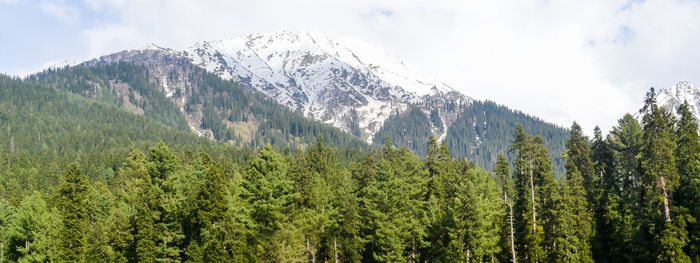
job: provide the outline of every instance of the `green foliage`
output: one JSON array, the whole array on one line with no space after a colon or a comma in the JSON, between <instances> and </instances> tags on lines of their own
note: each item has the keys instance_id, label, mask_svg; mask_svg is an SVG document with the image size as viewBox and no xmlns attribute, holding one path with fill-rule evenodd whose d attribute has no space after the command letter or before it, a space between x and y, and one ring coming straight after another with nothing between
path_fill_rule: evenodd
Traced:
<instances>
[{"instance_id":1,"label":"green foliage","mask_svg":"<svg viewBox=\"0 0 700 263\"><path fill-rule=\"evenodd\" d=\"M149 79L148 65L139 65L123 62L116 63L102 63L98 65L70 67L58 70L50 70L30 76L29 81L45 84L59 90L63 90L110 105L137 112L142 111L145 116L174 129L182 131L191 131L185 115L175 102L187 96L186 104L182 106L186 114L193 114L201 110L201 129L210 130L217 141L260 147L267 143L277 146L301 147L312 143L315 137L322 135L331 143L340 146L367 147L361 140L338 129L306 118L300 114L291 112L285 107L259 93L251 91L235 82L223 80L216 75L192 65L182 65L184 71L188 72L186 79L188 83L185 94L177 93L168 98L159 86L162 80ZM253 130L250 138L242 139L230 123L245 122L254 123Z\"/></svg>"},{"instance_id":2,"label":"green foliage","mask_svg":"<svg viewBox=\"0 0 700 263\"><path fill-rule=\"evenodd\" d=\"M258 261L271 262L279 261L285 255L298 257L299 253L290 255L289 250L296 246L302 246L302 241L295 244L285 243L298 237L298 229L292 227L292 204L299 199L299 194L294 191L294 182L287 177L288 165L281 155L273 150L269 144L261 149L256 157L248 163L244 185L246 190L245 197L251 204L252 208L251 215L257 235L254 244L254 248L259 257Z\"/></svg>"},{"instance_id":3,"label":"green foliage","mask_svg":"<svg viewBox=\"0 0 700 263\"><path fill-rule=\"evenodd\" d=\"M467 170L465 174L458 175L459 181L452 206L454 207L454 220L456 228L450 231L451 243L451 261L469 261L484 262L494 260L501 249L499 245L501 228L500 224L505 212L502 208L502 200L495 181L491 175L480 169L471 168Z\"/></svg>"},{"instance_id":4,"label":"green foliage","mask_svg":"<svg viewBox=\"0 0 700 263\"><path fill-rule=\"evenodd\" d=\"M86 240L85 235L88 223L87 206L86 208L88 185L87 179L75 162L66 166L65 177L65 181L59 189L60 201L59 209L62 221L62 226L60 229L60 252L59 257L61 262L85 262Z\"/></svg>"},{"instance_id":5,"label":"green foliage","mask_svg":"<svg viewBox=\"0 0 700 263\"><path fill-rule=\"evenodd\" d=\"M144 112L144 115L165 125L183 131L190 131L187 122L176 104L166 97L160 89L149 81L145 66L137 66L123 62L92 66L83 66L70 67L60 70L52 69L30 76L28 80L35 80L40 83L44 83L56 89L68 91L75 94L79 94L87 98L92 98L110 105L125 107L126 103L134 105Z\"/></svg>"},{"instance_id":6,"label":"green foliage","mask_svg":"<svg viewBox=\"0 0 700 263\"><path fill-rule=\"evenodd\" d=\"M682 241L685 234L685 229L673 224L679 220L672 221L671 209L674 205L668 195L678 187L679 179L674 153L676 146L675 135L673 131L674 120L670 113L663 108L657 106L653 87L647 94L644 107L640 111L643 115L642 119L644 135L644 144L641 154L642 187L641 192L641 210L644 215L640 217L642 229L651 235L651 239L646 239L644 243L649 243L656 248L650 251L652 256L656 256L657 260L664 262L680 262L689 261L682 249Z\"/></svg>"},{"instance_id":7,"label":"green foliage","mask_svg":"<svg viewBox=\"0 0 700 263\"><path fill-rule=\"evenodd\" d=\"M509 151L510 144L514 139L513 135L517 124L521 124L524 131L529 134L542 136L544 146L550 150L550 154L556 175L564 175L564 162L561 157L569 134L566 129L545 122L537 118L518 111L514 111L490 101L474 101L449 128L445 140L455 158L466 158L489 170L493 169L495 164L498 153L506 153L510 162L514 162L516 158L515 154Z\"/></svg>"},{"instance_id":8,"label":"green foliage","mask_svg":"<svg viewBox=\"0 0 700 263\"><path fill-rule=\"evenodd\" d=\"M537 145L534 141L523 129L521 125L518 125L513 135L514 139L510 150L516 154L516 159L514 166L513 178L516 186L514 198L514 208L516 238L517 242L516 244L521 261L532 262L543 260L544 256L544 252L542 248L544 233L541 216L542 212L539 212L540 218L537 217L538 213L537 208L543 206L537 202L539 196L537 192L542 187L535 184L536 178L535 171L537 168L535 165L537 154Z\"/></svg>"},{"instance_id":9,"label":"green foliage","mask_svg":"<svg viewBox=\"0 0 700 263\"><path fill-rule=\"evenodd\" d=\"M598 201L598 197L590 193L595 193L598 188L596 178L593 173L593 164L586 139L582 134L580 127L574 122L571 131L571 136L567 143L567 149L564 155L567 160L567 175L562 187L561 199L556 201L553 222L554 227L552 232L554 243L549 257L552 262L593 262L591 242L594 236L594 214L591 205ZM581 170L587 170L588 179L582 175Z\"/></svg>"},{"instance_id":10,"label":"green foliage","mask_svg":"<svg viewBox=\"0 0 700 263\"><path fill-rule=\"evenodd\" d=\"M683 219L688 221L686 229L687 230L689 239L684 249L685 253L694 261L700 260L700 226L697 221L700 220L700 136L698 136L698 127L695 117L690 111L688 103L686 102L677 109L680 116L676 131L677 145L675 152L675 157L679 178L679 186L674 196L674 201L683 213Z\"/></svg>"},{"instance_id":11,"label":"green foliage","mask_svg":"<svg viewBox=\"0 0 700 263\"><path fill-rule=\"evenodd\" d=\"M391 144L387 143L378 153L380 157L369 170L361 171L374 175L370 184L360 190L362 211L365 216L364 232L367 239L363 260L382 262L414 261L418 259L418 250L425 244L422 239L426 236L427 204L423 197L426 193L426 172L423 168L422 162L405 148L398 150L392 148Z\"/></svg>"},{"instance_id":12,"label":"green foliage","mask_svg":"<svg viewBox=\"0 0 700 263\"><path fill-rule=\"evenodd\" d=\"M7 249L6 260L13 262L49 262L58 260L59 235L60 221L57 209L48 207L40 192L35 192L23 199L10 218L6 230L3 234Z\"/></svg>"},{"instance_id":13,"label":"green foliage","mask_svg":"<svg viewBox=\"0 0 700 263\"><path fill-rule=\"evenodd\" d=\"M388 137L384 145L370 151L333 147L353 144L322 129L299 130L296 152L266 145L257 151L249 147L214 143L179 130L162 115L137 116L119 108L102 89L88 89L89 82L75 80L71 88L69 73L50 73L41 80L59 90L32 81L0 77L0 148L0 230L0 262L52 262L60 260L98 262L482 262L509 261L514 253L519 262L697 262L698 172L700 143L696 125L686 105L680 107L678 122L655 104L652 91L643 110L643 127L630 115L625 115L607 137L596 129L591 143L576 124L568 135L558 136L558 127L531 132L527 126L506 124L518 119L515 113L500 121L477 116L477 127L486 118L488 129L476 128L483 148L488 140L511 138L512 175L507 155L471 160L449 151L460 142L452 137L441 143L425 134L425 160L403 147L397 149ZM199 104L217 102L209 118L253 119L261 117L245 110L235 114L234 103L212 97L235 91L232 84L194 72L190 80L198 81ZM91 81L116 78L125 83L139 83L137 66L120 64L71 73ZM567 150L562 154L567 174L557 181L550 143L561 139ZM280 120L293 116L273 110L252 111L276 116L264 120L278 120L263 129L297 124ZM257 145L267 140L289 146L291 130L250 144ZM476 165L487 160L494 169L494 175ZM510 215L513 211L514 247L510 246ZM240 96L241 104L259 95ZM152 108L159 104L142 94ZM484 113L490 105L475 103ZM488 152L506 147L489 145ZM473 130L473 119L464 121ZM324 135L308 139L309 134ZM73 87L80 95L68 92ZM498 135L505 130L512 134Z\"/></svg>"},{"instance_id":14,"label":"green foliage","mask_svg":"<svg viewBox=\"0 0 700 263\"><path fill-rule=\"evenodd\" d=\"M136 233L134 238L136 258L139 262L155 262L157 257L156 252L156 243L157 233L155 227L156 221L158 217L156 207L157 198L148 171L146 161L146 157L142 152L133 151L127 160L125 171L127 177L133 178L135 182L137 192L134 205L136 210L134 218L135 223Z\"/></svg>"},{"instance_id":15,"label":"green foliage","mask_svg":"<svg viewBox=\"0 0 700 263\"><path fill-rule=\"evenodd\" d=\"M383 139L388 136L394 139L394 143L398 146L404 146L420 156L425 156L426 152L427 152L428 138L431 134L431 130L430 121L426 115L417 107L412 107L401 115L397 112L388 118L379 130L377 131L373 137L373 143L377 144L381 144Z\"/></svg>"},{"instance_id":16,"label":"green foliage","mask_svg":"<svg viewBox=\"0 0 700 263\"><path fill-rule=\"evenodd\" d=\"M544 139L544 144L551 152L556 174L560 175L564 173L564 162L561 158L568 135L566 129L547 123L541 120L518 111L514 111L490 101L473 101L459 116L450 127L447 127L446 136L444 140L455 158L466 158L475 162L486 169L493 169L498 153L509 152L509 144L513 139L516 124L522 124L525 131L530 134L541 135ZM431 133L431 122L435 122L437 111L432 111L429 117L417 107L413 107L401 114L397 113L389 117L373 138L374 144L380 144L385 136L390 136L398 147L404 146L420 156L426 156L428 149L429 137ZM509 160L514 160L515 156L508 154ZM441 128L442 122L438 122L440 126Z\"/></svg>"}]
</instances>

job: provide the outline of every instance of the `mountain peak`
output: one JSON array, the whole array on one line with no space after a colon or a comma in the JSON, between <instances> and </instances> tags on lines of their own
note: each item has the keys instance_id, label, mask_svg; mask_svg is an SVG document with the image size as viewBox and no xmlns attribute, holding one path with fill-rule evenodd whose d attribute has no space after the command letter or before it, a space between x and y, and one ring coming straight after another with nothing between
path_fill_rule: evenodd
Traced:
<instances>
[{"instance_id":1,"label":"mountain peak","mask_svg":"<svg viewBox=\"0 0 700 263\"><path fill-rule=\"evenodd\" d=\"M169 48L165 48L158 45L154 43L149 43L147 44L140 49L143 50L161 50L165 51L170 50Z\"/></svg>"},{"instance_id":2,"label":"mountain peak","mask_svg":"<svg viewBox=\"0 0 700 263\"><path fill-rule=\"evenodd\" d=\"M243 83L273 98L282 104L308 117L332 124L347 131L358 125L363 137L370 141L386 119L397 110L402 113L412 105L424 104L431 97L443 97L447 94L452 94L451 100L458 104L468 103L471 99L455 91L447 85L410 68L401 59L384 49L353 38L343 38L336 40L319 33L307 32L278 31L270 33L252 34L239 38L200 42L195 44L184 52L193 63L226 79L233 79ZM425 106L425 112L433 111L429 106ZM360 120L350 120L357 114ZM435 131L444 134L445 130Z\"/></svg>"},{"instance_id":3,"label":"mountain peak","mask_svg":"<svg viewBox=\"0 0 700 263\"><path fill-rule=\"evenodd\" d=\"M676 113L679 106L686 101L688 102L691 112L693 112L697 121L700 122L700 88L694 87L696 86L687 81L680 81L674 86L660 89L657 96L657 103L672 112Z\"/></svg>"},{"instance_id":4,"label":"mountain peak","mask_svg":"<svg viewBox=\"0 0 700 263\"><path fill-rule=\"evenodd\" d=\"M687 81L679 81L675 87L676 94L678 95L689 94L693 94L698 92L699 90L691 83Z\"/></svg>"},{"instance_id":5,"label":"mountain peak","mask_svg":"<svg viewBox=\"0 0 700 263\"><path fill-rule=\"evenodd\" d=\"M352 38L334 39L316 32L277 31L270 33L252 34L238 38L198 42L183 50L175 50L150 43L141 49L127 50L84 62L88 65L121 61L154 64L153 73L167 97L186 92L187 82L169 80L167 74L181 63L190 63L227 80L233 80L250 89L261 93L294 111L307 117L338 127L370 142L391 115L406 113L410 109L418 109L430 117L431 132L439 138L445 138L447 128L458 118L457 113L472 102L470 98L456 91L447 85L410 68L399 57L380 47Z\"/></svg>"}]
</instances>

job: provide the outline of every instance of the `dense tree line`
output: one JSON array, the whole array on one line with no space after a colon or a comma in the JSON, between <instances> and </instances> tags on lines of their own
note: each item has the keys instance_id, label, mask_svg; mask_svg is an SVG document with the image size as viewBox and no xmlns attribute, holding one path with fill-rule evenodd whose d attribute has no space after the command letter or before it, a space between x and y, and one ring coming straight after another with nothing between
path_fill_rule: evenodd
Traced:
<instances>
[{"instance_id":1,"label":"dense tree line","mask_svg":"<svg viewBox=\"0 0 700 263\"><path fill-rule=\"evenodd\" d=\"M632 115L625 115L606 137L597 128L590 140L574 122L561 159L565 161L566 174L557 179L546 137L530 134L522 125L515 125L509 147L495 158L493 173L464 158L454 158L447 143L428 136L424 159L404 147L396 147L389 137L376 149L350 151L332 146L320 135L303 151L291 151L266 145L254 151L230 146L217 146L143 116L137 116L74 94L8 78L0 78L3 87L2 124L11 128L2 139L0 186L0 262L445 262L698 262L700 173L700 139L697 125L687 103L678 108L678 118L656 104L653 88L648 94L638 122ZM44 135L62 140L33 140L36 130L28 120L66 129ZM127 136L101 131L111 127L110 122L127 123L134 134ZM63 110L71 112L51 120L49 112ZM46 103L29 106L32 97L42 98ZM89 115L107 113L103 122ZM97 123L81 122L74 116L82 116ZM114 138L112 142L100 144L99 138ZM161 135L167 142L152 142Z\"/></svg>"}]
</instances>

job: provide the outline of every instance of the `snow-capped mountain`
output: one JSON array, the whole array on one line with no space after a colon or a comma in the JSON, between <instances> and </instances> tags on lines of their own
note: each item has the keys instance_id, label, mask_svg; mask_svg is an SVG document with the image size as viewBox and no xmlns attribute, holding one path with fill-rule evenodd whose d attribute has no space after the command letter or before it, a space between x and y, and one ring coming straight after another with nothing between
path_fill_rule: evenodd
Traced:
<instances>
[{"instance_id":1,"label":"snow-capped mountain","mask_svg":"<svg viewBox=\"0 0 700 263\"><path fill-rule=\"evenodd\" d=\"M186 128L184 120L194 134L215 140L238 145L261 145L265 143L297 143L304 148L302 136L317 135L322 130L337 142L357 140L325 125L306 125L300 115L286 113L279 115L281 105L306 117L337 127L370 143L381 143L385 136L390 136L397 147L405 147L420 155L426 154L429 134L448 144L454 157L475 160L480 166L492 168L498 153L508 151L516 124L521 123L534 134L547 138L546 144L558 170L563 171L562 154L568 131L557 126L494 102L473 100L443 83L413 70L395 56L381 48L350 38L333 39L316 33L298 33L282 31L268 34L254 34L235 39L199 42L181 51L152 44L103 56L78 64L92 69L60 69L117 73L114 68L124 68L126 76L99 75L95 81L88 81L86 85L94 87L80 94L91 97L100 92L110 102L119 101L117 105L137 114L147 114L154 101L169 100L173 103L157 109L180 117L178 129ZM147 80L150 84L142 87L143 82L129 83L134 79ZM173 116L158 116L170 124ZM179 107L179 113L172 114L173 105ZM163 94L151 93L155 87ZM113 65L124 62L133 65ZM44 74L58 74L61 70ZM288 124L284 118L291 118Z\"/></svg>"},{"instance_id":2,"label":"snow-capped mountain","mask_svg":"<svg viewBox=\"0 0 700 263\"><path fill-rule=\"evenodd\" d=\"M436 111L439 119L430 121L442 125L432 125L432 132L442 139L462 108L472 100L445 84L410 69L400 59L381 48L353 39L346 38L335 40L319 34L282 31L268 34L254 34L235 39L199 42L184 50L179 51L150 44L140 49L119 52L86 62L87 65L107 62L124 61L150 65L152 77L160 83L167 96L190 85L182 78L173 79L173 75L169 73L183 63L189 62L225 79L234 80L275 100L281 104L310 118L322 121L347 131L359 130L360 136L369 142L388 117L397 112L401 113L412 107L418 107L429 116ZM186 97L177 103L184 106ZM175 74L182 77L187 74Z\"/></svg>"},{"instance_id":3,"label":"snow-capped mountain","mask_svg":"<svg viewBox=\"0 0 700 263\"><path fill-rule=\"evenodd\" d=\"M674 86L667 88L663 88L658 91L657 98L657 103L670 111L675 113L680 105L686 101L688 102L691 112L694 113L696 120L700 120L700 88L695 87L693 84L686 81L681 81Z\"/></svg>"},{"instance_id":4,"label":"snow-capped mountain","mask_svg":"<svg viewBox=\"0 0 700 263\"><path fill-rule=\"evenodd\" d=\"M359 119L357 124L368 141L394 111L404 112L411 104L417 105L427 101L431 97L442 97L448 93L458 93L448 86L408 69L400 59L383 49L352 39L334 40L322 35L311 33L295 33L283 31L269 34L255 34L235 39L197 43L182 53L194 63L226 79L233 79L249 85L253 88L275 99L280 103L311 118L331 124L347 131L351 129L350 116L356 113ZM467 103L470 99L465 96L458 96L459 104ZM449 127L449 123L444 123L443 127Z\"/></svg>"}]
</instances>

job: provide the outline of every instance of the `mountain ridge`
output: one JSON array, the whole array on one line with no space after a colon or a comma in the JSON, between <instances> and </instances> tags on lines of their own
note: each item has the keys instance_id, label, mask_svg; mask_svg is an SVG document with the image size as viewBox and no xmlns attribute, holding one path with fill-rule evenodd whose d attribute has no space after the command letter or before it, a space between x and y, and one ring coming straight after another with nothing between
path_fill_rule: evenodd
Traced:
<instances>
[{"instance_id":1,"label":"mountain ridge","mask_svg":"<svg viewBox=\"0 0 700 263\"><path fill-rule=\"evenodd\" d=\"M173 102L187 121L187 125L193 133L221 142L250 143L251 133L269 123L271 116L263 117L232 107L230 96L236 96L226 85L235 85L260 94L303 117L325 123L357 137L368 143L381 143L386 135L393 138L397 147L404 146L422 156L430 135L453 146L455 158L469 158L484 167L490 167L498 152L507 152L512 139L512 129L518 123L527 123L528 132L543 136L559 173L563 170L561 155L568 132L561 127L493 103L475 100L442 83L409 70L402 61L384 49L372 46L353 52L349 48L363 45L359 40L347 47L329 39L308 34L284 32L267 34L256 34L232 40L202 41L185 50L176 50L149 43L141 48L121 51L82 62L77 66L104 67L116 63L129 63L143 68L145 76L165 97ZM305 134L300 128L277 123L267 128L266 137L292 136L283 140L297 140L289 131ZM269 130L272 126L280 128L283 133L272 135ZM395 83L401 82L404 87L390 83L379 76L385 76ZM385 58L371 60L372 55L378 53ZM286 38L288 42L280 43L278 38Z\"/></svg>"},{"instance_id":2,"label":"mountain ridge","mask_svg":"<svg viewBox=\"0 0 700 263\"><path fill-rule=\"evenodd\" d=\"M369 142L390 115L396 111L405 112L411 105L418 105L427 114L437 110L440 124L432 127L432 133L443 140L454 118L454 114L433 106L435 100L444 100L459 105L458 112L469 104L473 99L456 91L446 84L430 79L413 78L412 75L422 75L405 67L405 63L387 51L356 40L344 40L356 47L365 45L365 51L354 52L339 42L318 34L282 31L269 34L252 34L241 38L198 42L186 49L179 51L150 43L139 49L127 50L99 57L79 64L94 65L104 62L122 61L144 63L154 59L163 60L188 61L225 79L239 82L274 99L281 104L310 118L324 122L351 133ZM162 87L166 94L174 93L176 89L184 89L183 84L161 79ZM367 62L371 53L384 53L382 62ZM387 82L380 75L390 79L397 85ZM356 115L357 123L349 122ZM297 49L281 51L291 46ZM281 45L278 41L287 41ZM200 132L193 126L195 132Z\"/></svg>"},{"instance_id":3,"label":"mountain ridge","mask_svg":"<svg viewBox=\"0 0 700 263\"><path fill-rule=\"evenodd\" d=\"M407 69L402 61L387 51L355 40L354 47L365 46L358 51L353 50L344 44L319 34L282 31L268 34L252 34L236 39L199 42L182 52L195 64L219 75L225 79L234 79L268 95L293 110L301 112L305 116L328 123L347 131L351 130L351 124L346 122L353 109L359 116L359 126L361 130L361 136L369 142L390 114L397 109L401 112L406 111L410 105L428 101L432 97L443 97L449 93L460 94L449 99L461 104L468 104L472 99L441 83L431 83L431 81L410 78L411 70ZM443 138L446 130L435 129L435 133L442 133ZM422 108L427 112L433 110L427 105ZM448 127L451 123L443 123L443 127ZM373 57L369 53L382 55Z\"/></svg>"}]
</instances>

